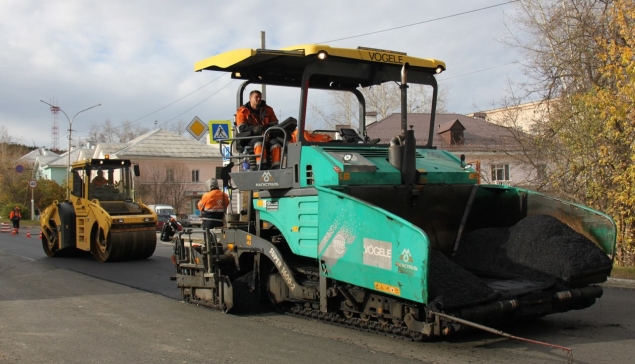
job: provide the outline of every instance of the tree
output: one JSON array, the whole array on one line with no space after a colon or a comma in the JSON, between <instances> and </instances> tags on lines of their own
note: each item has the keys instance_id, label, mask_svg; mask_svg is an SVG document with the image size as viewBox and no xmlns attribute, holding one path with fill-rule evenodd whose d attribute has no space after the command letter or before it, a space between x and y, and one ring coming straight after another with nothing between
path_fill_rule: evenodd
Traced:
<instances>
[{"instance_id":1,"label":"tree","mask_svg":"<svg viewBox=\"0 0 635 364\"><path fill-rule=\"evenodd\" d=\"M526 73L533 82L524 85L528 95L540 95L539 99L547 100L560 97L564 94L575 93L585 90L600 81L600 70L604 62L599 56L599 39L608 36L606 13L611 0L522 0L517 3L518 12L510 17L508 37L502 41L520 50L523 59L522 64Z\"/></svg>"},{"instance_id":2,"label":"tree","mask_svg":"<svg viewBox=\"0 0 635 364\"><path fill-rule=\"evenodd\" d=\"M532 132L541 121L542 112L537 113L534 111L542 111L547 112L551 103L547 102L533 105L533 118L527 121L527 116L523 112L522 98L516 94L515 84L511 80L507 80L507 96L502 99L501 113L493 117L491 121L506 128L518 147L518 150L508 151L503 151L514 163L516 168L521 171L526 177L523 183L516 184L517 186L531 189L543 192L551 192L552 187L549 181L545 176L547 167L545 162L553 151L543 147L543 138L536 138ZM526 124L534 126L528 128Z\"/></svg>"},{"instance_id":3,"label":"tree","mask_svg":"<svg viewBox=\"0 0 635 364\"><path fill-rule=\"evenodd\" d=\"M334 128L338 125L348 125L357 124L358 117L357 104L357 100L353 93L332 91L329 94L330 104L326 107L319 107L316 105L312 105L312 110L324 121L328 128Z\"/></svg>"},{"instance_id":4,"label":"tree","mask_svg":"<svg viewBox=\"0 0 635 364\"><path fill-rule=\"evenodd\" d=\"M357 125L359 115L357 98L350 92L329 91L329 95L330 102L328 108L312 106L313 111L317 113L320 118L325 121L328 126L333 127L337 125ZM380 85L359 89L363 95L366 103L366 112L377 112L377 116L378 120L383 119L394 113L401 113L401 94L398 83L385 83ZM408 84L408 112L429 112L431 108L432 94L432 89L428 86L416 84ZM439 90L436 108L438 113L445 112L445 100L447 95L448 89Z\"/></svg>"},{"instance_id":5,"label":"tree","mask_svg":"<svg viewBox=\"0 0 635 364\"><path fill-rule=\"evenodd\" d=\"M26 162L18 162L17 159L30 152L34 148L15 143L5 127L0 127L0 182L3 187L0 191L0 204L3 205L18 203L25 205L30 205L30 197L28 184L31 176L32 166ZM19 173L15 170L18 164L23 165L23 172Z\"/></svg>"},{"instance_id":6,"label":"tree","mask_svg":"<svg viewBox=\"0 0 635 364\"><path fill-rule=\"evenodd\" d=\"M124 143L134 139L150 131L150 129L133 123L130 121L124 121L119 125L115 125L111 120L107 119L104 123L94 123L89 126L88 139L94 142L119 143Z\"/></svg>"},{"instance_id":7,"label":"tree","mask_svg":"<svg viewBox=\"0 0 635 364\"><path fill-rule=\"evenodd\" d=\"M635 111L633 107L635 103L635 2L620 0L614 2L608 15L611 37L598 40L601 49L600 56L604 64L601 70L601 81L590 91L580 95L575 100L580 103L582 109L591 114L590 119L595 121L601 143L596 145L596 166L592 166L591 171L595 170L598 177L591 180L588 195L594 201L598 201L615 220L618 228L618 261L632 265L635 261L635 188L633 184L635 180Z\"/></svg>"},{"instance_id":8,"label":"tree","mask_svg":"<svg viewBox=\"0 0 635 364\"><path fill-rule=\"evenodd\" d=\"M178 120L177 122L170 124L166 127L166 130L178 135L183 135L191 137L191 135L187 132L186 128L189 123L184 121L185 120Z\"/></svg>"},{"instance_id":9,"label":"tree","mask_svg":"<svg viewBox=\"0 0 635 364\"><path fill-rule=\"evenodd\" d=\"M177 212L184 211L184 205L188 198L188 192L195 191L201 187L199 183L195 183L191 182L191 174L189 168L183 163L168 162L159 164L141 166L141 174L137 188L138 193L144 202L149 203L164 203L169 204L175 208Z\"/></svg>"},{"instance_id":10,"label":"tree","mask_svg":"<svg viewBox=\"0 0 635 364\"><path fill-rule=\"evenodd\" d=\"M116 130L116 134L119 142L127 142L132 140L140 136L149 132L150 130L149 128L134 124L130 121L123 121L120 125Z\"/></svg>"},{"instance_id":11,"label":"tree","mask_svg":"<svg viewBox=\"0 0 635 364\"><path fill-rule=\"evenodd\" d=\"M66 188L57 184L54 180L40 179L37 182L37 186L34 190L34 206L42 210L51 204L56 200L61 201L65 199L66 193Z\"/></svg>"},{"instance_id":12,"label":"tree","mask_svg":"<svg viewBox=\"0 0 635 364\"><path fill-rule=\"evenodd\" d=\"M539 148L548 167L544 181L559 195L590 206L612 216L618 227L617 263L632 265L635 239L635 192L631 184L635 177L635 134L633 105L635 101L635 65L633 50L635 46L635 5L632 1L568 0L564 1L534 0L523 0L518 3L520 11L514 21L528 37L519 36L508 38L523 51L525 56L525 69L534 81L521 86L525 95L540 95L542 99L551 101L547 117L536 124L534 147Z\"/></svg>"},{"instance_id":13,"label":"tree","mask_svg":"<svg viewBox=\"0 0 635 364\"><path fill-rule=\"evenodd\" d=\"M0 191L0 207L4 207L12 209L13 205L18 204L22 206L31 206L31 189L28 184L32 177L32 171L33 165L25 161L16 161L34 148L15 143L4 127L0 127L0 182L3 187ZM42 209L48 206L55 200L63 200L66 194L65 188L50 180L42 179L37 180L37 187L33 189L33 198L35 207ZM26 208L22 212L25 218L30 217L30 209ZM17 173L16 168L17 164L23 165L24 171L21 173Z\"/></svg>"}]
</instances>

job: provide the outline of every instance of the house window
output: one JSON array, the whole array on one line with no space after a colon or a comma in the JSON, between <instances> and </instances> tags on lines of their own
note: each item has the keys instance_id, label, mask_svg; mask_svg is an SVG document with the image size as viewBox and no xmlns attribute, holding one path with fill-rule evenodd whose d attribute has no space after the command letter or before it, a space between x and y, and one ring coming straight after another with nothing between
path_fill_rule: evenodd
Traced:
<instances>
[{"instance_id":1,"label":"house window","mask_svg":"<svg viewBox=\"0 0 635 364\"><path fill-rule=\"evenodd\" d=\"M199 170L192 170L192 180L190 181L195 182L199 182Z\"/></svg>"},{"instance_id":2,"label":"house window","mask_svg":"<svg viewBox=\"0 0 635 364\"><path fill-rule=\"evenodd\" d=\"M451 144L454 145L462 145L464 144L463 139L463 132L461 131L453 131L452 134Z\"/></svg>"},{"instance_id":3,"label":"house window","mask_svg":"<svg viewBox=\"0 0 635 364\"><path fill-rule=\"evenodd\" d=\"M497 165L491 165L491 177L492 183L503 184L509 184L511 181L509 170L509 164L499 164Z\"/></svg>"},{"instance_id":4,"label":"house window","mask_svg":"<svg viewBox=\"0 0 635 364\"><path fill-rule=\"evenodd\" d=\"M174 182L174 171L175 170L167 168L169 169L166 169L166 181L169 182Z\"/></svg>"}]
</instances>

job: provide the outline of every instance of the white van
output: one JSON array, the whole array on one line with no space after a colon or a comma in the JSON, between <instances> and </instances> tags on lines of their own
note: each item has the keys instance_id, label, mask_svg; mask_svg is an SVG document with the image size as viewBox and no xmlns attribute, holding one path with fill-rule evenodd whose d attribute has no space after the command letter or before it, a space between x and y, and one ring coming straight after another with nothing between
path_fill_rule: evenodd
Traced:
<instances>
[{"instance_id":1,"label":"white van","mask_svg":"<svg viewBox=\"0 0 635 364\"><path fill-rule=\"evenodd\" d=\"M176 220L176 215L173 207L169 205L157 204L153 204L155 205L148 205L148 207L152 210L158 215L170 215L170 216L175 218Z\"/></svg>"}]
</instances>

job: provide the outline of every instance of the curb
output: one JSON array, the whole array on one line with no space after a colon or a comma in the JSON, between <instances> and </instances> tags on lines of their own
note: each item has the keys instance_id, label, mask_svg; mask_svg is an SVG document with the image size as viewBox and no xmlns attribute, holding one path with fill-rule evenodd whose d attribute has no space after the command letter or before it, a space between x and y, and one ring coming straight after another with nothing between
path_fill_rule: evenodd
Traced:
<instances>
[{"instance_id":1,"label":"curb","mask_svg":"<svg viewBox=\"0 0 635 364\"><path fill-rule=\"evenodd\" d=\"M608 278L606 282L599 285L602 286L621 288L628 288L635 289L635 280L626 279L612 278Z\"/></svg>"}]
</instances>

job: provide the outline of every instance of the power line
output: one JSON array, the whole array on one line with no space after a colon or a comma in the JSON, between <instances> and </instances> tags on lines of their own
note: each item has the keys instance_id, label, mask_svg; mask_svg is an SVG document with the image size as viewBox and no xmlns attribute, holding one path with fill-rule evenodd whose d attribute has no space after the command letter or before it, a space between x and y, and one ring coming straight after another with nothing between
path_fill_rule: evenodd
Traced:
<instances>
[{"instance_id":1,"label":"power line","mask_svg":"<svg viewBox=\"0 0 635 364\"><path fill-rule=\"evenodd\" d=\"M445 81L452 79L469 75L498 68L509 65L516 64L519 62L510 62L505 64L504 64L487 68L467 73L446 78L440 79L438 81L439 83Z\"/></svg>"},{"instance_id":2,"label":"power line","mask_svg":"<svg viewBox=\"0 0 635 364\"><path fill-rule=\"evenodd\" d=\"M489 55L478 58L466 59L459 61L451 61L452 67L453 70L457 65L469 64L470 63L477 62L481 63L485 60L492 59L492 58L499 59L501 54L508 53L509 51L507 48L506 50L502 50L497 52L488 53L488 54Z\"/></svg>"},{"instance_id":3,"label":"power line","mask_svg":"<svg viewBox=\"0 0 635 364\"><path fill-rule=\"evenodd\" d=\"M185 98L189 96L207 86L224 76L227 74L221 74L220 76L216 78L204 85L197 89L165 106L154 111L131 122L135 122L145 118L154 114L168 107Z\"/></svg>"},{"instance_id":4,"label":"power line","mask_svg":"<svg viewBox=\"0 0 635 364\"><path fill-rule=\"evenodd\" d=\"M177 115L171 119L168 120L162 123L157 125L158 126L162 126L174 120L180 116L193 109L209 99L214 96L219 92L229 85L231 84L236 80L231 80L231 81L222 87L212 94L201 101L190 108Z\"/></svg>"},{"instance_id":5,"label":"power line","mask_svg":"<svg viewBox=\"0 0 635 364\"><path fill-rule=\"evenodd\" d=\"M476 9L464 12L441 17L424 21L401 26L362 34L332 40L321 42L319 42L320 44L325 43L329 43L360 37L400 29L413 26L427 23L459 16L496 7L506 5L512 3L520 1L518 0L514 0L503 3L486 7Z\"/></svg>"},{"instance_id":6,"label":"power line","mask_svg":"<svg viewBox=\"0 0 635 364\"><path fill-rule=\"evenodd\" d=\"M410 24L386 29L337 39L320 42L317 43L329 43L371 35L395 30L413 26L432 22L451 18L472 13L497 7L517 2L520 0L513 0L507 2L480 8L441 17ZM176 100L171 103L152 112L137 119L131 122L135 122L145 118L154 114L193 94L224 76L226 74L222 74L208 83ZM230 84L228 83L216 92L197 104L171 119L159 125L163 125L173 120L194 108L218 93L218 92ZM453 77L454 78L491 69L496 67L485 69L466 74Z\"/></svg>"}]
</instances>

